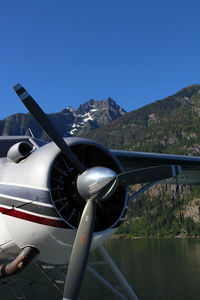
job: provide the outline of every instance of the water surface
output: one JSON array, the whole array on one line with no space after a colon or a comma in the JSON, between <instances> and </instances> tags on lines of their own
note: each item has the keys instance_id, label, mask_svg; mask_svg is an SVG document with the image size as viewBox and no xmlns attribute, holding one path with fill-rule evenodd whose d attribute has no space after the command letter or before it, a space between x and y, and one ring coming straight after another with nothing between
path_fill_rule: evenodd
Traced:
<instances>
[{"instance_id":1,"label":"water surface","mask_svg":"<svg viewBox=\"0 0 200 300\"><path fill-rule=\"evenodd\" d=\"M111 240L106 243L106 249L124 274L140 300L200 300L200 240L176 240L168 239L154 240L140 239L136 240L128 239L119 239L117 240ZM16 277L13 282L22 288L28 300L38 299L57 300L62 299L61 295L39 271L35 266L32 266L21 275ZM100 283L87 271L85 277L80 299L83 300L103 300L117 299L111 292ZM118 288L120 289L119 283L113 276L106 264L102 264L102 260L98 253L95 252L91 254L90 261L93 267ZM10 280L1 280L0 285L1 299L11 300L16 299L13 295Z\"/></svg>"}]
</instances>

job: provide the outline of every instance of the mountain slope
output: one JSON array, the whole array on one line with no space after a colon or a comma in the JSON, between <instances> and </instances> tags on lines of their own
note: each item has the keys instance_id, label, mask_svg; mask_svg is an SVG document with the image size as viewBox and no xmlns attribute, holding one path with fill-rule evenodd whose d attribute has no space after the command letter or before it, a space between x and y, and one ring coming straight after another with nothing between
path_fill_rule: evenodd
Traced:
<instances>
[{"instance_id":1,"label":"mountain slope","mask_svg":"<svg viewBox=\"0 0 200 300\"><path fill-rule=\"evenodd\" d=\"M195 155L200 153L200 99L200 85L193 85L182 90L174 95L145 106L135 111L133 111L119 118L110 124L104 126L100 129L90 132L90 137L110 148L119 149L140 151L173 153L186 154L191 154Z\"/></svg>"},{"instance_id":2,"label":"mountain slope","mask_svg":"<svg viewBox=\"0 0 200 300\"><path fill-rule=\"evenodd\" d=\"M192 85L171 96L148 105L138 110L130 112L107 125L90 133L90 137L110 148L118 149L153 152L157 152L192 155L200 155L200 85ZM160 237L191 236L200 237L200 186L193 187L156 185L139 197L130 205L126 219L122 227L120 228L119 233L133 236L148 237ZM133 193L142 187L140 185L132 187Z\"/></svg>"}]
</instances>

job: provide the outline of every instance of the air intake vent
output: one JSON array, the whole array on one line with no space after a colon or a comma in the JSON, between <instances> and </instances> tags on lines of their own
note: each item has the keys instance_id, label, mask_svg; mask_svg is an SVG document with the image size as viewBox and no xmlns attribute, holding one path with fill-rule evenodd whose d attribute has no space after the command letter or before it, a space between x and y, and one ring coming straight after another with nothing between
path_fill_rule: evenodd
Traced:
<instances>
[{"instance_id":1,"label":"air intake vent","mask_svg":"<svg viewBox=\"0 0 200 300\"><path fill-rule=\"evenodd\" d=\"M78 173L61 153L56 158L53 164L50 176L50 186L53 203L60 217L69 225L73 228L77 228L85 205L85 201L79 194L76 187L76 184ZM118 187L114 194L110 198L105 201L100 203L97 205L95 225L95 232L104 230L112 226L118 222L125 208L126 191L123 187ZM95 145L80 144L82 145L77 145L70 147L73 151L88 169L95 166L103 166L111 169L118 173L120 172L120 169L114 158L105 150Z\"/></svg>"}]
</instances>

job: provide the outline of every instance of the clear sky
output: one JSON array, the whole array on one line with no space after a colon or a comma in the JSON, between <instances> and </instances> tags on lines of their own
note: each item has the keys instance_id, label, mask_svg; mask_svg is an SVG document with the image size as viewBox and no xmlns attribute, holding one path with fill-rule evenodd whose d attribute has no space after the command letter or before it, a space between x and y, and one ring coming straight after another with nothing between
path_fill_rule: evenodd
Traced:
<instances>
[{"instance_id":1,"label":"clear sky","mask_svg":"<svg viewBox=\"0 0 200 300\"><path fill-rule=\"evenodd\" d=\"M8 0L0 2L0 99L1 103L0 120L12 114L26 111L13 91L12 86L19 82L25 87L40 104L46 112L57 112L68 106L76 108L82 103L92 99L102 100L110 96L126 110L130 111L174 93L182 88L194 83L200 83L200 0L188 0Z\"/></svg>"}]
</instances>

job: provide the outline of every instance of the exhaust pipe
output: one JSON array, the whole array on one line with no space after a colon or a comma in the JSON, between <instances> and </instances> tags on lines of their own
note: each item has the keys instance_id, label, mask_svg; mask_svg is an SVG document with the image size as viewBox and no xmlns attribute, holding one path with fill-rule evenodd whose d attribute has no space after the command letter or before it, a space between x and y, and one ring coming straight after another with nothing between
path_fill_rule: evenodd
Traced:
<instances>
[{"instance_id":1,"label":"exhaust pipe","mask_svg":"<svg viewBox=\"0 0 200 300\"><path fill-rule=\"evenodd\" d=\"M26 266L30 264L33 260L35 257L35 256L39 254L39 250L37 248L30 246L26 246L28 247L24 247L15 259L9 263L0 266L0 278L4 278L9 276L14 275L24 270Z\"/></svg>"}]
</instances>

